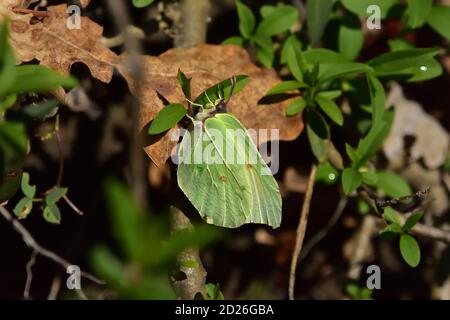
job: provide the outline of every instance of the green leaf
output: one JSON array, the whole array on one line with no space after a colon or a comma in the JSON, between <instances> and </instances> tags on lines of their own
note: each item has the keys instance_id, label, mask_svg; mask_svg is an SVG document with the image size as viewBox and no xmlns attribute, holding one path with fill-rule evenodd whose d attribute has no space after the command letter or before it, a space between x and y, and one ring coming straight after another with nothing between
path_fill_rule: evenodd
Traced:
<instances>
[{"instance_id":1,"label":"green leaf","mask_svg":"<svg viewBox=\"0 0 450 320\"><path fill-rule=\"evenodd\" d=\"M330 134L328 125L322 116L315 109L308 108L306 114L307 134L313 154L315 155L319 162L324 162L328 157L330 146Z\"/></svg>"},{"instance_id":2,"label":"green leaf","mask_svg":"<svg viewBox=\"0 0 450 320\"><path fill-rule=\"evenodd\" d=\"M219 91L223 91L222 97L226 100L229 96L231 91L231 83L230 79L226 79L210 87L199 95L194 102L198 104L206 105L209 102L205 93L206 93L213 102L219 98ZM247 75L236 75L236 83L233 91L233 95L235 95L243 89L250 79Z\"/></svg>"},{"instance_id":3,"label":"green leaf","mask_svg":"<svg viewBox=\"0 0 450 320\"><path fill-rule=\"evenodd\" d=\"M362 177L360 172L359 172L354 168L350 167L343 170L342 177L342 183L343 189L345 194L349 195L354 191L361 185L362 181Z\"/></svg>"},{"instance_id":4,"label":"green leaf","mask_svg":"<svg viewBox=\"0 0 450 320\"><path fill-rule=\"evenodd\" d=\"M307 18L306 16L307 22L308 32L311 44L313 46L317 45L322 38L323 33L328 22L331 16L333 5L334 0L315 0L311 1L307 1L306 8Z\"/></svg>"},{"instance_id":5,"label":"green leaf","mask_svg":"<svg viewBox=\"0 0 450 320\"><path fill-rule=\"evenodd\" d=\"M345 146L347 155L352 162L354 163L358 161L358 155L356 151L352 146L347 143L345 143Z\"/></svg>"},{"instance_id":6,"label":"green leaf","mask_svg":"<svg viewBox=\"0 0 450 320\"><path fill-rule=\"evenodd\" d=\"M16 77L14 83L8 93L22 93L44 91L57 88L61 86L67 88L73 88L77 83L74 78L64 76L48 68L37 65L23 65L16 68Z\"/></svg>"},{"instance_id":7,"label":"green leaf","mask_svg":"<svg viewBox=\"0 0 450 320\"><path fill-rule=\"evenodd\" d=\"M358 161L357 165L358 167L364 164L375 155L375 154L381 146L383 142L386 135L386 131L388 127L386 122L383 119L377 126L373 126L365 137L361 139L356 150L357 157Z\"/></svg>"},{"instance_id":8,"label":"green leaf","mask_svg":"<svg viewBox=\"0 0 450 320\"><path fill-rule=\"evenodd\" d=\"M377 173L372 171L368 171L366 172L362 172L362 178L364 183L371 186L376 185L376 184L378 180L378 175L376 174Z\"/></svg>"},{"instance_id":9,"label":"green leaf","mask_svg":"<svg viewBox=\"0 0 450 320\"><path fill-rule=\"evenodd\" d=\"M302 45L297 36L293 35L290 35L283 43L281 51L280 62L282 64L287 64L287 48L291 46L293 46L297 48L297 50L301 52L302 50Z\"/></svg>"},{"instance_id":10,"label":"green leaf","mask_svg":"<svg viewBox=\"0 0 450 320\"><path fill-rule=\"evenodd\" d=\"M25 195L27 197L30 199L33 199L35 195L36 191L36 187L34 184L33 186L29 184L30 177L28 173L27 172L23 172L21 184L21 187L22 191Z\"/></svg>"},{"instance_id":11,"label":"green leaf","mask_svg":"<svg viewBox=\"0 0 450 320\"><path fill-rule=\"evenodd\" d=\"M389 46L391 51L396 51L409 50L414 49L414 45L408 41L404 39L400 38L395 38L397 39L390 39L388 42Z\"/></svg>"},{"instance_id":12,"label":"green leaf","mask_svg":"<svg viewBox=\"0 0 450 320\"><path fill-rule=\"evenodd\" d=\"M378 175L377 187L382 190L383 190L385 194L389 197L399 197L408 195L412 193L412 190L408 183L400 176L391 172L385 171L380 171L376 174Z\"/></svg>"},{"instance_id":13,"label":"green leaf","mask_svg":"<svg viewBox=\"0 0 450 320\"><path fill-rule=\"evenodd\" d=\"M245 39L239 36L233 36L224 40L221 44L224 45L235 45L243 48L245 43Z\"/></svg>"},{"instance_id":14,"label":"green leaf","mask_svg":"<svg viewBox=\"0 0 450 320\"><path fill-rule=\"evenodd\" d=\"M132 0L133 5L138 8L142 8L147 6L153 3L155 1L153 0Z\"/></svg>"},{"instance_id":15,"label":"green leaf","mask_svg":"<svg viewBox=\"0 0 450 320\"><path fill-rule=\"evenodd\" d=\"M27 132L25 127L22 123L18 123L9 121L0 121L0 203L10 199L17 192L20 187L21 183L23 163L26 155L28 140Z\"/></svg>"},{"instance_id":16,"label":"green leaf","mask_svg":"<svg viewBox=\"0 0 450 320\"><path fill-rule=\"evenodd\" d=\"M379 234L385 236L386 234L387 233L400 234L402 233L402 229L399 223L398 223L395 222L390 224L381 230L380 230Z\"/></svg>"},{"instance_id":17,"label":"green leaf","mask_svg":"<svg viewBox=\"0 0 450 320\"><path fill-rule=\"evenodd\" d=\"M438 77L443 74L443 69L441 63L433 58L428 59L424 59L419 69L412 67L408 72L413 75L408 79L408 82L414 82L423 81L431 79Z\"/></svg>"},{"instance_id":18,"label":"green leaf","mask_svg":"<svg viewBox=\"0 0 450 320\"><path fill-rule=\"evenodd\" d=\"M348 63L343 63L321 64L320 67L319 78L320 82L323 82L350 75L359 73L363 73L372 72L373 70L369 65L361 63L347 62Z\"/></svg>"},{"instance_id":19,"label":"green leaf","mask_svg":"<svg viewBox=\"0 0 450 320\"><path fill-rule=\"evenodd\" d=\"M429 14L433 4L433 0L407 0L407 8L406 13L408 17L408 26L414 29L422 26L425 22Z\"/></svg>"},{"instance_id":20,"label":"green leaf","mask_svg":"<svg viewBox=\"0 0 450 320\"><path fill-rule=\"evenodd\" d=\"M402 256L407 263L409 265L414 268L417 267L420 262L421 257L420 248L417 242L411 235L407 234L402 234L399 241L400 251Z\"/></svg>"},{"instance_id":21,"label":"green leaf","mask_svg":"<svg viewBox=\"0 0 450 320\"><path fill-rule=\"evenodd\" d=\"M334 168L328 161L319 164L317 169L316 176L316 181L329 185L333 185L336 184L340 175L339 171Z\"/></svg>"},{"instance_id":22,"label":"green leaf","mask_svg":"<svg viewBox=\"0 0 450 320\"><path fill-rule=\"evenodd\" d=\"M205 300L224 300L224 297L221 291L220 292L220 288L219 284L215 285L211 283L207 283L205 287L205 293L206 295Z\"/></svg>"},{"instance_id":23,"label":"green leaf","mask_svg":"<svg viewBox=\"0 0 450 320\"><path fill-rule=\"evenodd\" d=\"M299 18L298 10L294 7L289 5L281 5L272 10L261 22L258 26L255 33L259 35L272 36L282 33L289 30L289 29Z\"/></svg>"},{"instance_id":24,"label":"green leaf","mask_svg":"<svg viewBox=\"0 0 450 320\"><path fill-rule=\"evenodd\" d=\"M50 223L56 224L60 224L61 219L61 215L59 209L56 204L52 203L51 204L47 204L45 208L44 209L43 215L45 220Z\"/></svg>"},{"instance_id":25,"label":"green leaf","mask_svg":"<svg viewBox=\"0 0 450 320\"><path fill-rule=\"evenodd\" d=\"M238 11L239 23L239 29L241 34L245 39L249 39L251 36L255 28L255 17L251 10L248 6L244 4L240 1L236 1L237 11Z\"/></svg>"},{"instance_id":26,"label":"green leaf","mask_svg":"<svg viewBox=\"0 0 450 320\"><path fill-rule=\"evenodd\" d=\"M54 99L51 99L34 104L28 105L24 107L20 110L15 112L10 112L8 115L9 119L12 119L18 121L27 122L38 121L42 121L51 117L55 115L58 109L58 101Z\"/></svg>"},{"instance_id":27,"label":"green leaf","mask_svg":"<svg viewBox=\"0 0 450 320\"><path fill-rule=\"evenodd\" d=\"M45 197L45 201L47 205L56 203L57 202L63 197L67 194L68 189L66 188L59 187L55 187L50 190L47 193Z\"/></svg>"},{"instance_id":28,"label":"green leaf","mask_svg":"<svg viewBox=\"0 0 450 320\"><path fill-rule=\"evenodd\" d=\"M428 61L438 54L438 50L433 48L419 48L421 49L404 50L385 53L367 62L374 70L376 76L402 76L409 77L425 72L420 68L424 66L424 61Z\"/></svg>"},{"instance_id":29,"label":"green leaf","mask_svg":"<svg viewBox=\"0 0 450 320\"><path fill-rule=\"evenodd\" d=\"M299 99L295 99L287 108L286 111L286 115L289 116L294 116L300 113L302 113L307 105L306 101L302 98L297 98Z\"/></svg>"},{"instance_id":30,"label":"green leaf","mask_svg":"<svg viewBox=\"0 0 450 320\"><path fill-rule=\"evenodd\" d=\"M296 36L291 36L285 41L283 49L289 69L294 77L300 82L303 82L303 75L306 70L306 64L303 57L301 49L301 45L299 41L294 37Z\"/></svg>"},{"instance_id":31,"label":"green leaf","mask_svg":"<svg viewBox=\"0 0 450 320\"><path fill-rule=\"evenodd\" d=\"M340 109L336 103L332 100L318 95L315 99L319 106L325 114L337 124L342 127L344 120L343 115Z\"/></svg>"},{"instance_id":32,"label":"green leaf","mask_svg":"<svg viewBox=\"0 0 450 320\"><path fill-rule=\"evenodd\" d=\"M266 49L261 47L262 48L257 48L256 56L258 60L264 67L268 68L272 68L273 62L275 57L273 49L267 50Z\"/></svg>"},{"instance_id":33,"label":"green leaf","mask_svg":"<svg viewBox=\"0 0 450 320\"><path fill-rule=\"evenodd\" d=\"M406 221L402 228L404 232L409 232L422 218L424 214L424 213L422 210L421 212L417 212L412 214Z\"/></svg>"},{"instance_id":34,"label":"green leaf","mask_svg":"<svg viewBox=\"0 0 450 320\"><path fill-rule=\"evenodd\" d=\"M371 100L372 120L372 126L378 126L382 120L385 108L386 100L386 96L384 88L382 84L372 73L368 73L367 76L368 85L370 93Z\"/></svg>"},{"instance_id":35,"label":"green leaf","mask_svg":"<svg viewBox=\"0 0 450 320\"><path fill-rule=\"evenodd\" d=\"M297 81L284 81L280 83L271 88L266 94L267 96L271 95L275 95L284 93L302 88L306 88L308 86L307 85L301 82Z\"/></svg>"},{"instance_id":36,"label":"green leaf","mask_svg":"<svg viewBox=\"0 0 450 320\"><path fill-rule=\"evenodd\" d=\"M341 2L345 8L359 16L363 16L364 17L370 15L367 11L371 5L375 5L379 6L380 10L381 18L385 18L389 11L392 6L398 3L398 0L376 0L378 1L370 0L341 0Z\"/></svg>"},{"instance_id":37,"label":"green leaf","mask_svg":"<svg viewBox=\"0 0 450 320\"><path fill-rule=\"evenodd\" d=\"M387 222L392 224L395 223L399 225L400 227L401 222L397 212L393 209L389 207L386 207L383 214L384 218ZM401 231L401 226L400 229Z\"/></svg>"},{"instance_id":38,"label":"green leaf","mask_svg":"<svg viewBox=\"0 0 450 320\"><path fill-rule=\"evenodd\" d=\"M341 96L342 95L342 91L340 90L331 90L329 91L322 91L317 94L317 96L333 100Z\"/></svg>"},{"instance_id":39,"label":"green leaf","mask_svg":"<svg viewBox=\"0 0 450 320\"><path fill-rule=\"evenodd\" d=\"M434 30L442 36L448 40L450 40L450 7L441 5L437 5L432 7L428 16L427 21L428 25Z\"/></svg>"},{"instance_id":40,"label":"green leaf","mask_svg":"<svg viewBox=\"0 0 450 320\"><path fill-rule=\"evenodd\" d=\"M178 71L177 78L178 81L182 89L183 93L186 98L191 99L191 88L190 81L191 83L191 78L187 78L185 74L179 69Z\"/></svg>"},{"instance_id":41,"label":"green leaf","mask_svg":"<svg viewBox=\"0 0 450 320\"><path fill-rule=\"evenodd\" d=\"M148 130L148 134L153 135L161 133L167 131L173 127L186 115L187 111L185 107L182 104L174 103L166 106L161 110L153 120L150 125Z\"/></svg>"},{"instance_id":42,"label":"green leaf","mask_svg":"<svg viewBox=\"0 0 450 320\"><path fill-rule=\"evenodd\" d=\"M310 48L302 52L307 63L313 65L317 63L320 64L337 64L341 63L350 62L348 58L342 54L328 49L320 48Z\"/></svg>"},{"instance_id":43,"label":"green leaf","mask_svg":"<svg viewBox=\"0 0 450 320\"><path fill-rule=\"evenodd\" d=\"M24 219L25 218L31 213L33 206L33 202L31 198L25 197L19 201L13 210L14 214L20 219Z\"/></svg>"},{"instance_id":44,"label":"green leaf","mask_svg":"<svg viewBox=\"0 0 450 320\"><path fill-rule=\"evenodd\" d=\"M350 13L344 17L339 27L338 40L338 45L339 51L344 55L351 60L353 60L357 58L362 48L364 39L363 34L361 27L361 23L357 15Z\"/></svg>"}]
</instances>

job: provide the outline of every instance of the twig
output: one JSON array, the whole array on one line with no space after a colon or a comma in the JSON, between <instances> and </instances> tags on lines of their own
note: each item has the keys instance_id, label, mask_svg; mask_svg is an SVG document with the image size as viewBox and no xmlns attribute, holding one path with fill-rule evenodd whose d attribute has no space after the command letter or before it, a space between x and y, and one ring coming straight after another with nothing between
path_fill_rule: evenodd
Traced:
<instances>
[{"instance_id":1,"label":"twig","mask_svg":"<svg viewBox=\"0 0 450 320\"><path fill-rule=\"evenodd\" d=\"M331 218L329 219L327 224L308 242L305 245L300 256L300 262L305 259L311 250L313 248L327 235L334 226L339 219L343 212L348 202L348 197L343 195L340 199L338 204Z\"/></svg>"},{"instance_id":2,"label":"twig","mask_svg":"<svg viewBox=\"0 0 450 320\"><path fill-rule=\"evenodd\" d=\"M61 286L61 277L57 276L53 279L49 294L47 298L47 300L56 300L57 297L59 293Z\"/></svg>"},{"instance_id":3,"label":"twig","mask_svg":"<svg viewBox=\"0 0 450 320\"><path fill-rule=\"evenodd\" d=\"M445 243L450 244L450 232L434 227L425 225L426 224L418 223L409 231L416 235L421 236L435 240L444 242ZM374 201L370 195L369 195L367 190L363 190L359 189L358 193L363 199L367 203L371 205L374 204ZM403 215L399 215L402 224L404 224L407 218ZM375 212L371 212L378 217L383 219L383 216Z\"/></svg>"},{"instance_id":4,"label":"twig","mask_svg":"<svg viewBox=\"0 0 450 320\"><path fill-rule=\"evenodd\" d=\"M67 196L68 195L64 195L63 198L66 202L77 214L82 215L85 213L79 209Z\"/></svg>"},{"instance_id":5,"label":"twig","mask_svg":"<svg viewBox=\"0 0 450 320\"><path fill-rule=\"evenodd\" d=\"M291 263L290 270L289 285L288 292L290 300L294 300L294 291L296 275L297 264L300 253L302 248L303 242L305 236L309 213L310 206L313 193L314 186L317 167L314 163L311 168L304 200L301 212L299 223L297 229L297 234L296 241Z\"/></svg>"},{"instance_id":6,"label":"twig","mask_svg":"<svg viewBox=\"0 0 450 320\"><path fill-rule=\"evenodd\" d=\"M15 231L21 235L24 242L27 246L35 251L39 254L53 261L57 264L61 266L65 269L73 264L69 262L55 253L49 250L42 246L38 243L27 229L16 219L13 216L3 205L0 205L0 213L7 221L11 223ZM105 282L88 273L84 271L81 271L81 276L93 282L101 285L105 284Z\"/></svg>"},{"instance_id":7,"label":"twig","mask_svg":"<svg viewBox=\"0 0 450 320\"><path fill-rule=\"evenodd\" d=\"M209 16L210 6L210 0L182 0L181 3L182 18L181 25L178 26L179 32L175 39L175 47L182 48L192 47L206 42L207 30L207 21Z\"/></svg>"},{"instance_id":8,"label":"twig","mask_svg":"<svg viewBox=\"0 0 450 320\"><path fill-rule=\"evenodd\" d=\"M26 282L23 295L24 299L29 299L30 295L30 290L33 277L33 275L32 268L36 261L36 259L38 252L35 250L33 250L32 254L30 258L30 259L26 265L26 271L27 275Z\"/></svg>"}]
</instances>

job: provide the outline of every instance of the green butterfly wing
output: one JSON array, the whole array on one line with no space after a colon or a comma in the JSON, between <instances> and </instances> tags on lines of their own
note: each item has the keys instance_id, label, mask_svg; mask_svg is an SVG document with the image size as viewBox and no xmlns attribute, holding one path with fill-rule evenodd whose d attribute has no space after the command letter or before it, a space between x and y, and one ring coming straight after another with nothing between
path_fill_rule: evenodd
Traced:
<instances>
[{"instance_id":1,"label":"green butterfly wing","mask_svg":"<svg viewBox=\"0 0 450 320\"><path fill-rule=\"evenodd\" d=\"M279 226L281 221L281 198L278 186L269 169L263 160L244 126L233 116L229 114L222 113L208 119L203 123L198 121L195 128L190 130L188 137L184 136L179 149L179 155L180 163L178 167L177 177L179 186L203 218L209 223L220 226L234 228L246 223L258 223L267 224L275 228ZM196 157L204 161L194 161Z\"/></svg>"}]
</instances>

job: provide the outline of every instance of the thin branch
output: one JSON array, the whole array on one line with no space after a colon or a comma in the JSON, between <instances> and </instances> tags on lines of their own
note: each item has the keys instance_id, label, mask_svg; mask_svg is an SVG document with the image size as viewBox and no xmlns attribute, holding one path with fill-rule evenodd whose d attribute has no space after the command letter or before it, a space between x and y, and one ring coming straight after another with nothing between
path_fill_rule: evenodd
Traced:
<instances>
[{"instance_id":1,"label":"thin branch","mask_svg":"<svg viewBox=\"0 0 450 320\"><path fill-rule=\"evenodd\" d=\"M77 214L82 215L85 213L77 207L67 196L68 195L64 195L63 198L66 202Z\"/></svg>"},{"instance_id":2,"label":"thin branch","mask_svg":"<svg viewBox=\"0 0 450 320\"><path fill-rule=\"evenodd\" d=\"M53 280L51 286L49 294L47 298L47 300L56 300L56 299L58 296L61 286L61 278L60 276L56 276Z\"/></svg>"},{"instance_id":3,"label":"thin branch","mask_svg":"<svg viewBox=\"0 0 450 320\"><path fill-rule=\"evenodd\" d=\"M303 242L305 236L309 213L311 201L313 193L314 186L317 167L314 163L311 168L304 200L300 218L297 230L297 234L295 246L293 254L290 268L289 287L288 292L290 300L294 300L294 291L296 275L297 265L298 259L302 248Z\"/></svg>"},{"instance_id":4,"label":"thin branch","mask_svg":"<svg viewBox=\"0 0 450 320\"><path fill-rule=\"evenodd\" d=\"M64 169L64 154L62 140L59 129L55 130L55 135L57 143L59 156L59 164L58 175L57 179L56 186L60 186L62 182L63 175Z\"/></svg>"},{"instance_id":5,"label":"thin branch","mask_svg":"<svg viewBox=\"0 0 450 320\"><path fill-rule=\"evenodd\" d=\"M305 259L311 250L327 235L337 222L341 216L348 202L348 197L343 195L340 199L338 204L331 218L329 219L327 224L307 243L305 245L300 256L300 262Z\"/></svg>"},{"instance_id":6,"label":"thin branch","mask_svg":"<svg viewBox=\"0 0 450 320\"><path fill-rule=\"evenodd\" d=\"M0 213L7 221L11 223L15 231L21 235L24 242L27 246L35 251L39 254L53 261L57 264L61 266L66 270L69 266L74 264L69 262L55 253L49 250L42 246L38 243L27 229L16 219L13 216L3 205L0 205ZM84 271L81 271L81 276L93 282L101 285L105 284L105 282L88 273Z\"/></svg>"},{"instance_id":7,"label":"thin branch","mask_svg":"<svg viewBox=\"0 0 450 320\"><path fill-rule=\"evenodd\" d=\"M35 250L33 250L32 254L30 258L30 259L26 265L26 271L27 275L26 282L23 295L24 299L29 299L30 295L30 290L33 277L33 275L32 268L36 261L36 259L38 252Z\"/></svg>"},{"instance_id":8,"label":"thin branch","mask_svg":"<svg viewBox=\"0 0 450 320\"><path fill-rule=\"evenodd\" d=\"M434 227L425 225L426 224L418 223L409 231L416 235L425 237L437 241L441 241L445 243L450 244L450 232ZM362 197L364 201L370 205L374 204L374 201L367 190L363 190L359 189L358 194ZM399 215L402 224L404 224L407 218L403 215ZM372 214L382 219L383 219L383 216L377 213L372 212Z\"/></svg>"}]
</instances>

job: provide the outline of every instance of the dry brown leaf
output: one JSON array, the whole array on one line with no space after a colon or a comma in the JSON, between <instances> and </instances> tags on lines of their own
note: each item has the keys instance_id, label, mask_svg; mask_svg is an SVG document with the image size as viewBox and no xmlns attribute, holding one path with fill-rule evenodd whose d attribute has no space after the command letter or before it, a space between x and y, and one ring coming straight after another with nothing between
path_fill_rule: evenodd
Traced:
<instances>
[{"instance_id":1,"label":"dry brown leaf","mask_svg":"<svg viewBox=\"0 0 450 320\"><path fill-rule=\"evenodd\" d=\"M281 81L274 70L261 68L252 63L248 54L244 49L234 46L202 45L197 47L185 49L173 49L169 50L158 57L144 56L142 59L141 102L139 130L149 123L163 107L163 103L157 96L157 91L170 102L184 102L184 97L176 78L179 68L192 80L191 85L193 98L198 95L207 88L234 75L243 74L250 76L250 80L244 89L232 98L228 106L228 111L236 116L249 129L279 129L279 140L292 140L298 137L303 129L303 123L300 117L289 118L285 116L285 108L289 102L277 103L266 105L258 105L258 101L263 97L270 88ZM176 144L177 130L172 129L159 140L144 149L157 166L161 166L171 154L172 149ZM129 72L125 67L126 56L122 55L119 70L127 80L132 92L136 92L137 88ZM258 141L262 143L266 141Z\"/></svg>"},{"instance_id":2,"label":"dry brown leaf","mask_svg":"<svg viewBox=\"0 0 450 320\"><path fill-rule=\"evenodd\" d=\"M15 51L18 62L26 62L36 59L42 64L64 74L69 74L71 66L77 62L82 62L90 69L92 76L106 83L110 82L113 74L114 64L117 59L117 55L113 52L102 45L100 40L102 35L103 29L101 26L86 17L81 17L81 29L68 29L66 25L68 16L66 4L51 6L47 8L48 16L40 22L31 24L32 14L15 14L9 11L10 25L10 34L11 44ZM5 14L1 10L0 15Z\"/></svg>"}]
</instances>

